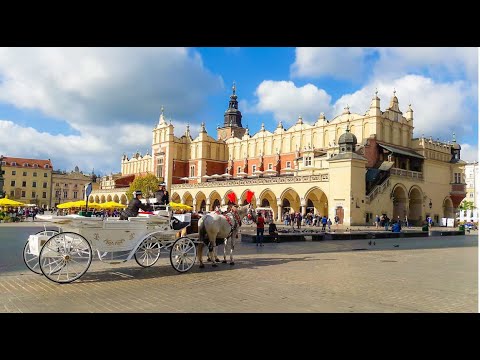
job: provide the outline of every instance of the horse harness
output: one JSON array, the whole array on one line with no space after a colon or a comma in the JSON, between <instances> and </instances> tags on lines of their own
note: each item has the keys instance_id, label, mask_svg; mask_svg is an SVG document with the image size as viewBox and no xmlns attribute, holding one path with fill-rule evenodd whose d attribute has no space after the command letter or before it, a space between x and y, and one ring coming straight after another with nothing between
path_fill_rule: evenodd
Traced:
<instances>
[{"instance_id":1,"label":"horse harness","mask_svg":"<svg viewBox=\"0 0 480 360\"><path fill-rule=\"evenodd\" d=\"M231 227L231 228L230 232L226 238L230 237L235 230L239 227L241 226L241 219L236 210L231 210L231 211L224 214L222 214L225 218L228 223Z\"/></svg>"}]
</instances>

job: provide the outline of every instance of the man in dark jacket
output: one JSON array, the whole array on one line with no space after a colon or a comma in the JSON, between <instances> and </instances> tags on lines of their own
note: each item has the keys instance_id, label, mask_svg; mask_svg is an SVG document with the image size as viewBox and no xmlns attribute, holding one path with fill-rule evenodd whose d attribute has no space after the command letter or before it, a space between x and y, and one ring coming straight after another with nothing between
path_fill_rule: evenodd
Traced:
<instances>
[{"instance_id":1,"label":"man in dark jacket","mask_svg":"<svg viewBox=\"0 0 480 360\"><path fill-rule=\"evenodd\" d=\"M159 183L159 190L155 192L155 195L157 203L161 205L168 205L169 203L169 194L164 183Z\"/></svg>"},{"instance_id":2,"label":"man in dark jacket","mask_svg":"<svg viewBox=\"0 0 480 360\"><path fill-rule=\"evenodd\" d=\"M151 208L149 204L143 204L140 200L142 196L142 192L138 190L133 192L133 198L129 203L126 209L121 212L119 220L128 220L129 217L137 217L140 208L145 211L147 211L151 210Z\"/></svg>"}]
</instances>

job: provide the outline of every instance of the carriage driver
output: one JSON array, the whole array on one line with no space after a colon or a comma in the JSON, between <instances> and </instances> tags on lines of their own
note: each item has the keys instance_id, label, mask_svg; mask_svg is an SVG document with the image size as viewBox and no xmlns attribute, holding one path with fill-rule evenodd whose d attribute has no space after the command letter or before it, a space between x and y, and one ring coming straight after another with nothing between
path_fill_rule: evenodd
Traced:
<instances>
[{"instance_id":1,"label":"carriage driver","mask_svg":"<svg viewBox=\"0 0 480 360\"><path fill-rule=\"evenodd\" d=\"M128 220L128 217L137 217L140 208L145 211L147 211L151 210L151 206L148 204L143 204L140 200L142 196L142 192L139 190L137 190L133 192L133 197L131 201L129 203L126 209L121 212L119 220Z\"/></svg>"}]
</instances>

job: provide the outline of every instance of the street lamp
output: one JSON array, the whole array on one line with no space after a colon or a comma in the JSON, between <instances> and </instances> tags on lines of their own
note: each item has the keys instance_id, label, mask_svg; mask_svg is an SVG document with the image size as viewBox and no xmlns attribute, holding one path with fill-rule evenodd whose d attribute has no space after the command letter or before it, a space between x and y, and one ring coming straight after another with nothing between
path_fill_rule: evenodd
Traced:
<instances>
[{"instance_id":1,"label":"street lamp","mask_svg":"<svg viewBox=\"0 0 480 360\"><path fill-rule=\"evenodd\" d=\"M432 207L432 202L430 198L429 206L430 210Z\"/></svg>"}]
</instances>

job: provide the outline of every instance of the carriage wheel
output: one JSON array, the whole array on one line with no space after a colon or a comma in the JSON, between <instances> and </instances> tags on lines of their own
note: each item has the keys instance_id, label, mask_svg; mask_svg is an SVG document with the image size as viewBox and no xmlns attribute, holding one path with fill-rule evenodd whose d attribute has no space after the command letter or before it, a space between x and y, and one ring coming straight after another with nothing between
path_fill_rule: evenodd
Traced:
<instances>
[{"instance_id":1,"label":"carriage wheel","mask_svg":"<svg viewBox=\"0 0 480 360\"><path fill-rule=\"evenodd\" d=\"M140 245L134 253L134 257L136 261L140 266L145 267L149 267L155 264L160 257L161 249L160 245L157 239L153 236L149 236L143 240Z\"/></svg>"},{"instance_id":2,"label":"carriage wheel","mask_svg":"<svg viewBox=\"0 0 480 360\"><path fill-rule=\"evenodd\" d=\"M84 237L78 234L70 232L63 232L53 236L45 243L40 252L39 257L39 262L41 271L48 279L58 283L69 283L81 277L88 269L92 260L92 250L90 245Z\"/></svg>"},{"instance_id":3,"label":"carriage wheel","mask_svg":"<svg viewBox=\"0 0 480 360\"><path fill-rule=\"evenodd\" d=\"M253 223L253 219L248 217L249 216L244 216L242 220L242 222L246 225L251 225Z\"/></svg>"},{"instance_id":4,"label":"carriage wheel","mask_svg":"<svg viewBox=\"0 0 480 360\"><path fill-rule=\"evenodd\" d=\"M28 269L37 274L43 275L42 274L42 273L39 266L38 256L34 254L31 253L30 250L29 242L28 239L24 247L23 254L23 258L24 262ZM58 231L52 230L44 230L34 234L37 235L43 235L51 237L52 236L58 234Z\"/></svg>"},{"instance_id":5,"label":"carriage wheel","mask_svg":"<svg viewBox=\"0 0 480 360\"><path fill-rule=\"evenodd\" d=\"M175 241L171 248L170 253L170 261L173 268L179 272L183 273L191 269L195 263L196 255L196 247L194 242L190 238L186 237L181 237Z\"/></svg>"}]
</instances>

